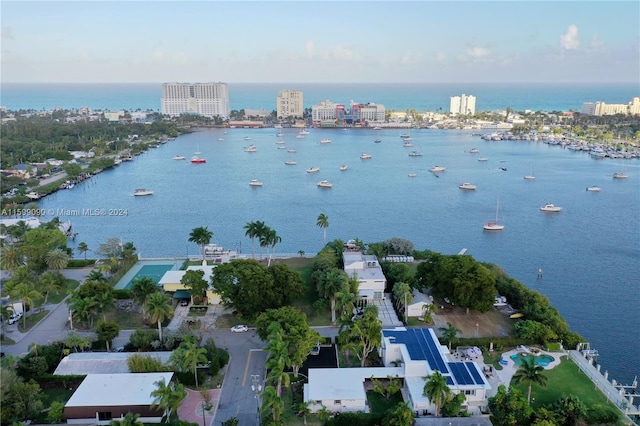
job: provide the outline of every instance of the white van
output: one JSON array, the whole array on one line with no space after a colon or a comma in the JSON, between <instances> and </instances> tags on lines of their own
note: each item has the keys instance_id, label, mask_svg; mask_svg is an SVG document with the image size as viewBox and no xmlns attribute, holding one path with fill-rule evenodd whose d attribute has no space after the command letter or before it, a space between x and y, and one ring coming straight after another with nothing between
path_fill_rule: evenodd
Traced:
<instances>
[{"instance_id":1,"label":"white van","mask_svg":"<svg viewBox=\"0 0 640 426\"><path fill-rule=\"evenodd\" d=\"M19 313L14 313L9 317L8 322L10 325L15 323L21 319L23 315L22 312L17 312Z\"/></svg>"}]
</instances>

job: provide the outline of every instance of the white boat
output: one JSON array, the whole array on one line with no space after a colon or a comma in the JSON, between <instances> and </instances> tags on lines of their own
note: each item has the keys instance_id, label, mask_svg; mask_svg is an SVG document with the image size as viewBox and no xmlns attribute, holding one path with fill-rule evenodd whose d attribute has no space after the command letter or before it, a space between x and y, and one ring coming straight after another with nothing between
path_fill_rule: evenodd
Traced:
<instances>
[{"instance_id":1,"label":"white boat","mask_svg":"<svg viewBox=\"0 0 640 426\"><path fill-rule=\"evenodd\" d=\"M488 161L488 158L484 157L481 157L480 159L479 157L477 161L483 162Z\"/></svg>"},{"instance_id":2,"label":"white boat","mask_svg":"<svg viewBox=\"0 0 640 426\"><path fill-rule=\"evenodd\" d=\"M283 145L279 145L278 148L279 149L285 149L287 148Z\"/></svg>"},{"instance_id":3,"label":"white boat","mask_svg":"<svg viewBox=\"0 0 640 426\"><path fill-rule=\"evenodd\" d=\"M479 151L479 149L477 148L473 148L468 152L471 153L478 153Z\"/></svg>"},{"instance_id":4,"label":"white boat","mask_svg":"<svg viewBox=\"0 0 640 426\"><path fill-rule=\"evenodd\" d=\"M300 131L299 134L300 135L308 135L311 133L305 129L304 129Z\"/></svg>"},{"instance_id":5,"label":"white boat","mask_svg":"<svg viewBox=\"0 0 640 426\"><path fill-rule=\"evenodd\" d=\"M245 136L244 139L245 140L251 140L253 139L249 136Z\"/></svg>"},{"instance_id":6,"label":"white boat","mask_svg":"<svg viewBox=\"0 0 640 426\"><path fill-rule=\"evenodd\" d=\"M419 151L411 151L408 155L411 157L418 157L424 155Z\"/></svg>"},{"instance_id":7,"label":"white boat","mask_svg":"<svg viewBox=\"0 0 640 426\"><path fill-rule=\"evenodd\" d=\"M501 224L500 225L498 221L499 201L497 201L496 208L496 214L495 221L486 222L483 227L484 230L493 231L498 231L503 230L505 226Z\"/></svg>"},{"instance_id":8,"label":"white boat","mask_svg":"<svg viewBox=\"0 0 640 426\"><path fill-rule=\"evenodd\" d=\"M283 135L283 133L279 132L281 133L277 133L276 136L277 137L282 137Z\"/></svg>"},{"instance_id":9,"label":"white boat","mask_svg":"<svg viewBox=\"0 0 640 426\"><path fill-rule=\"evenodd\" d=\"M409 173L408 176L409 177L416 177L417 175L416 173L412 172L413 173Z\"/></svg>"},{"instance_id":10,"label":"white boat","mask_svg":"<svg viewBox=\"0 0 640 426\"><path fill-rule=\"evenodd\" d=\"M297 165L297 162L292 160L288 160L290 161L285 161L285 165Z\"/></svg>"},{"instance_id":11,"label":"white boat","mask_svg":"<svg viewBox=\"0 0 640 426\"><path fill-rule=\"evenodd\" d=\"M317 183L317 185L318 187L323 188L332 188L332 183L331 183L327 180L322 180Z\"/></svg>"},{"instance_id":12,"label":"white boat","mask_svg":"<svg viewBox=\"0 0 640 426\"><path fill-rule=\"evenodd\" d=\"M347 165L343 165L340 167L340 171L345 171L349 168L348 167Z\"/></svg>"},{"instance_id":13,"label":"white boat","mask_svg":"<svg viewBox=\"0 0 640 426\"><path fill-rule=\"evenodd\" d=\"M216 140L220 141L224 141L224 138L222 137L220 137Z\"/></svg>"},{"instance_id":14,"label":"white boat","mask_svg":"<svg viewBox=\"0 0 640 426\"><path fill-rule=\"evenodd\" d=\"M333 141L330 140L332 139L324 138L320 140L320 143L323 144L329 144Z\"/></svg>"},{"instance_id":15,"label":"white boat","mask_svg":"<svg viewBox=\"0 0 640 426\"><path fill-rule=\"evenodd\" d=\"M287 152L291 153L295 153L297 152L296 149L291 148L290 150L289 148Z\"/></svg>"},{"instance_id":16,"label":"white boat","mask_svg":"<svg viewBox=\"0 0 640 426\"><path fill-rule=\"evenodd\" d=\"M439 166L435 166L431 168L428 170L434 173L442 172L446 171L446 167Z\"/></svg>"},{"instance_id":17,"label":"white boat","mask_svg":"<svg viewBox=\"0 0 640 426\"><path fill-rule=\"evenodd\" d=\"M371 155L364 152L360 155L360 158L364 160L369 159L373 158L372 157Z\"/></svg>"},{"instance_id":18,"label":"white boat","mask_svg":"<svg viewBox=\"0 0 640 426\"><path fill-rule=\"evenodd\" d=\"M374 143L381 143L381 139L378 138L374 140Z\"/></svg>"},{"instance_id":19,"label":"white boat","mask_svg":"<svg viewBox=\"0 0 640 426\"><path fill-rule=\"evenodd\" d=\"M316 167L310 167L305 171L308 173L316 173L320 171L320 168Z\"/></svg>"},{"instance_id":20,"label":"white boat","mask_svg":"<svg viewBox=\"0 0 640 426\"><path fill-rule=\"evenodd\" d=\"M177 160L184 160L187 158L184 156L177 155L172 159Z\"/></svg>"},{"instance_id":21,"label":"white boat","mask_svg":"<svg viewBox=\"0 0 640 426\"><path fill-rule=\"evenodd\" d=\"M624 172L617 172L613 174L613 178L616 179L624 179L628 177Z\"/></svg>"},{"instance_id":22,"label":"white boat","mask_svg":"<svg viewBox=\"0 0 640 426\"><path fill-rule=\"evenodd\" d=\"M586 191L593 192L600 192L601 188L597 186L591 186L586 188Z\"/></svg>"},{"instance_id":23,"label":"white boat","mask_svg":"<svg viewBox=\"0 0 640 426\"><path fill-rule=\"evenodd\" d=\"M27 197L32 200L36 200L40 199L40 194L37 193L32 191L32 192L27 193L26 196Z\"/></svg>"},{"instance_id":24,"label":"white boat","mask_svg":"<svg viewBox=\"0 0 640 426\"><path fill-rule=\"evenodd\" d=\"M533 166L532 169L531 174L527 175L524 176L524 179L527 180L535 180L535 176L533 170Z\"/></svg>"},{"instance_id":25,"label":"white boat","mask_svg":"<svg viewBox=\"0 0 640 426\"><path fill-rule=\"evenodd\" d=\"M246 147L244 151L247 152L255 152L257 151L257 147L254 145L248 145L250 146Z\"/></svg>"},{"instance_id":26,"label":"white boat","mask_svg":"<svg viewBox=\"0 0 640 426\"><path fill-rule=\"evenodd\" d=\"M305 135L299 134L295 136L297 137L296 138L300 139L304 139L305 137Z\"/></svg>"},{"instance_id":27,"label":"white boat","mask_svg":"<svg viewBox=\"0 0 640 426\"><path fill-rule=\"evenodd\" d=\"M134 195L135 196L144 196L153 195L154 192L152 190L148 190L143 188L139 188L135 190Z\"/></svg>"},{"instance_id":28,"label":"white boat","mask_svg":"<svg viewBox=\"0 0 640 426\"><path fill-rule=\"evenodd\" d=\"M412 147L414 146L410 141L405 139L405 142L403 143L403 147Z\"/></svg>"},{"instance_id":29,"label":"white boat","mask_svg":"<svg viewBox=\"0 0 640 426\"><path fill-rule=\"evenodd\" d=\"M260 181L256 179L252 179L249 183L249 186L256 187L262 187L263 185L264 184Z\"/></svg>"},{"instance_id":30,"label":"white boat","mask_svg":"<svg viewBox=\"0 0 640 426\"><path fill-rule=\"evenodd\" d=\"M285 144L285 141L283 140L279 140L275 142L277 143L275 144L281 145Z\"/></svg>"},{"instance_id":31,"label":"white boat","mask_svg":"<svg viewBox=\"0 0 640 426\"><path fill-rule=\"evenodd\" d=\"M544 212L560 212L562 209L562 207L555 206L555 205L551 203L548 203L541 207L540 206L540 210Z\"/></svg>"},{"instance_id":32,"label":"white boat","mask_svg":"<svg viewBox=\"0 0 640 426\"><path fill-rule=\"evenodd\" d=\"M474 185L468 182L465 182L459 185L460 190L461 189L466 190L474 190L476 189L476 185Z\"/></svg>"}]
</instances>

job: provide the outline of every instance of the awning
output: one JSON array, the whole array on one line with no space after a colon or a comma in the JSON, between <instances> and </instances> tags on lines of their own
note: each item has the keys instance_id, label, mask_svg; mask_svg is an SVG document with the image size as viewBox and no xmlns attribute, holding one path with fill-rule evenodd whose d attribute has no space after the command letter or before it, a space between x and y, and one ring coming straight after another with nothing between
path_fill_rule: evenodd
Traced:
<instances>
[{"instance_id":1,"label":"awning","mask_svg":"<svg viewBox=\"0 0 640 426\"><path fill-rule=\"evenodd\" d=\"M174 293L173 298L174 299L190 299L191 297L189 291L185 290L178 290Z\"/></svg>"},{"instance_id":2,"label":"awning","mask_svg":"<svg viewBox=\"0 0 640 426\"><path fill-rule=\"evenodd\" d=\"M359 290L359 296L362 298L374 299L374 290L366 289L361 289L363 290Z\"/></svg>"}]
</instances>

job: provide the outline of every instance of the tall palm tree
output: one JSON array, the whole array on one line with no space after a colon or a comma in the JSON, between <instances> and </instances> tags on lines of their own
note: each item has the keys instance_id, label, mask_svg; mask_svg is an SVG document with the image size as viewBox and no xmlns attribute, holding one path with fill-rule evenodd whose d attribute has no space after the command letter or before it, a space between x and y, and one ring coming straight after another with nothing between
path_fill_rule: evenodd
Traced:
<instances>
[{"instance_id":1,"label":"tall palm tree","mask_svg":"<svg viewBox=\"0 0 640 426\"><path fill-rule=\"evenodd\" d=\"M336 293L343 292L349 291L348 286L348 275L343 270L336 268L332 268L322 280L322 296L330 300L332 324L336 322Z\"/></svg>"},{"instance_id":2,"label":"tall palm tree","mask_svg":"<svg viewBox=\"0 0 640 426\"><path fill-rule=\"evenodd\" d=\"M132 297L136 302L140 304L143 310L143 316L146 317L146 311L145 306L148 296L158 291L158 283L152 278L148 276L143 276L134 279L130 291Z\"/></svg>"},{"instance_id":3,"label":"tall palm tree","mask_svg":"<svg viewBox=\"0 0 640 426\"><path fill-rule=\"evenodd\" d=\"M323 231L323 248L326 244L326 229L328 228L329 224L328 217L323 213L322 213L318 216L317 220L316 225L322 229Z\"/></svg>"},{"instance_id":4,"label":"tall palm tree","mask_svg":"<svg viewBox=\"0 0 640 426\"><path fill-rule=\"evenodd\" d=\"M202 250L203 262L205 259L205 255L204 251L205 245L209 244L214 234L211 230L210 232L207 227L198 227L193 229L189 235L188 242L193 242L200 245Z\"/></svg>"},{"instance_id":5,"label":"tall palm tree","mask_svg":"<svg viewBox=\"0 0 640 426\"><path fill-rule=\"evenodd\" d=\"M445 402L447 397L450 393L450 390L446 382L446 377L441 374L437 369L432 375L424 377L426 381L423 390L423 395L428 397L429 400L436 405L436 415L440 415L440 407Z\"/></svg>"},{"instance_id":6,"label":"tall palm tree","mask_svg":"<svg viewBox=\"0 0 640 426\"><path fill-rule=\"evenodd\" d=\"M451 347L452 341L458 340L457 339L457 334L461 332L461 330L457 328L452 324L449 322L447 322L447 327L440 327L439 330L444 333L443 334L443 338L449 341L449 351L451 351Z\"/></svg>"},{"instance_id":7,"label":"tall palm tree","mask_svg":"<svg viewBox=\"0 0 640 426\"><path fill-rule=\"evenodd\" d=\"M264 390L262 396L262 404L261 411L266 414L271 414L274 423L278 424L284 410L284 402L277 393L276 389L272 386L267 386Z\"/></svg>"},{"instance_id":8,"label":"tall palm tree","mask_svg":"<svg viewBox=\"0 0 640 426\"><path fill-rule=\"evenodd\" d=\"M177 412L179 406L183 399L186 397L187 393L182 384L176 384L172 382L166 383L164 377L160 380L155 382L156 389L151 392L150 396L154 398L152 406L153 408L157 407L163 410L163 420L166 422L170 422Z\"/></svg>"},{"instance_id":9,"label":"tall palm tree","mask_svg":"<svg viewBox=\"0 0 640 426\"><path fill-rule=\"evenodd\" d=\"M10 295L21 300L23 304L23 325L26 329L26 316L27 307L31 307L34 306L34 301L42 298L44 296L37 290L36 279L30 271L26 267L22 266L17 269L11 279L7 284L7 289Z\"/></svg>"},{"instance_id":10,"label":"tall palm tree","mask_svg":"<svg viewBox=\"0 0 640 426\"><path fill-rule=\"evenodd\" d=\"M7 244L0 247L0 268L6 270L13 271L20 267L24 262L15 246Z\"/></svg>"},{"instance_id":11,"label":"tall palm tree","mask_svg":"<svg viewBox=\"0 0 640 426\"><path fill-rule=\"evenodd\" d=\"M173 311L169 304L169 301L162 292L158 291L148 296L145 307L150 317L151 322L157 322L160 343L163 341L162 328L162 322L167 318L171 318L173 314Z\"/></svg>"},{"instance_id":12,"label":"tall palm tree","mask_svg":"<svg viewBox=\"0 0 640 426\"><path fill-rule=\"evenodd\" d=\"M350 292L350 289L346 289L346 290L335 293L336 309L338 313L338 318L340 325L340 330L347 326L351 325L351 320L353 316L354 311L357 300L355 294Z\"/></svg>"},{"instance_id":13,"label":"tall palm tree","mask_svg":"<svg viewBox=\"0 0 640 426\"><path fill-rule=\"evenodd\" d=\"M111 311L114 307L115 303L115 298L111 292L105 292L92 297L95 301L95 307L96 311L103 314L103 320L106 321L106 313Z\"/></svg>"},{"instance_id":14,"label":"tall palm tree","mask_svg":"<svg viewBox=\"0 0 640 426\"><path fill-rule=\"evenodd\" d=\"M43 303L43 305L47 304L49 295L51 291L56 291L56 294L64 286L66 279L59 271L50 271L41 275L38 286L40 292L44 292L45 296Z\"/></svg>"},{"instance_id":15,"label":"tall palm tree","mask_svg":"<svg viewBox=\"0 0 640 426\"><path fill-rule=\"evenodd\" d=\"M244 235L251 239L252 251L252 259L254 256L254 246L255 238L259 237L260 232L264 227L264 223L259 221L249 222L242 227L246 230Z\"/></svg>"},{"instance_id":16,"label":"tall palm tree","mask_svg":"<svg viewBox=\"0 0 640 426\"><path fill-rule=\"evenodd\" d=\"M86 261L87 256L86 254L89 250L90 252L89 246L84 242L80 242L76 248L76 251L80 254L84 254L84 258Z\"/></svg>"},{"instance_id":17,"label":"tall palm tree","mask_svg":"<svg viewBox=\"0 0 640 426\"><path fill-rule=\"evenodd\" d=\"M110 426L143 426L143 422L142 422L137 419L141 416L138 414L127 413L123 418L119 419L114 419L110 421Z\"/></svg>"},{"instance_id":18,"label":"tall palm tree","mask_svg":"<svg viewBox=\"0 0 640 426\"><path fill-rule=\"evenodd\" d=\"M310 405L309 401L305 401L307 402L302 402L298 404L297 409L297 413L303 416L303 424L307 426L307 416L311 413L309 405Z\"/></svg>"},{"instance_id":19,"label":"tall palm tree","mask_svg":"<svg viewBox=\"0 0 640 426\"><path fill-rule=\"evenodd\" d=\"M271 251L268 250L268 254L269 258L268 266L270 266L271 261L275 252L275 245L282 241L281 237L277 235L276 230L268 227L265 227L264 231L260 237L260 245L271 249Z\"/></svg>"},{"instance_id":20,"label":"tall palm tree","mask_svg":"<svg viewBox=\"0 0 640 426\"><path fill-rule=\"evenodd\" d=\"M527 400L530 404L532 384L535 383L545 388L548 379L546 375L542 374L544 367L536 364L533 356L528 356L523 359L520 366L512 378L516 384L523 382L528 382L528 391Z\"/></svg>"},{"instance_id":21,"label":"tall palm tree","mask_svg":"<svg viewBox=\"0 0 640 426\"><path fill-rule=\"evenodd\" d=\"M94 270L90 271L86 278L86 281L95 281L106 282L108 281L105 275L98 269L92 269Z\"/></svg>"},{"instance_id":22,"label":"tall palm tree","mask_svg":"<svg viewBox=\"0 0 640 426\"><path fill-rule=\"evenodd\" d=\"M183 368L192 370L194 375L196 387L198 387L197 366L203 364L207 363L207 356L206 358L207 350L204 348L196 346L198 345L194 342L187 342L182 346L184 347L183 358Z\"/></svg>"},{"instance_id":23,"label":"tall palm tree","mask_svg":"<svg viewBox=\"0 0 640 426\"><path fill-rule=\"evenodd\" d=\"M66 268L70 258L69 254L63 249L59 248L55 248L55 249L48 251L45 256L45 261L48 268L51 269L58 270Z\"/></svg>"}]
</instances>

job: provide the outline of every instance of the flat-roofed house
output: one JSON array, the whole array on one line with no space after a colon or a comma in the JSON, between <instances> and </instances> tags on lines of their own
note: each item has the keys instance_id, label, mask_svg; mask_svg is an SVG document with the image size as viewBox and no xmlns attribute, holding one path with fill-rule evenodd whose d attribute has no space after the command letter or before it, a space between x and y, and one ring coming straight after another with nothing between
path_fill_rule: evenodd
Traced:
<instances>
[{"instance_id":1,"label":"flat-roofed house","mask_svg":"<svg viewBox=\"0 0 640 426\"><path fill-rule=\"evenodd\" d=\"M408 303L407 312L407 317L422 317L425 311L425 307L431 305L433 302L433 297L423 293L416 289L414 289L412 293L414 299Z\"/></svg>"},{"instance_id":2,"label":"flat-roofed house","mask_svg":"<svg viewBox=\"0 0 640 426\"><path fill-rule=\"evenodd\" d=\"M167 271L158 282L158 285L162 287L164 291L173 293L175 299L189 298L190 296L187 288L180 282L188 270L204 271L203 277L209 284L216 265L199 265L197 266L189 266L186 271L184 270L175 270ZM210 287L206 292L207 300L208 304L219 304L221 299L218 293L217 293Z\"/></svg>"},{"instance_id":3,"label":"flat-roofed house","mask_svg":"<svg viewBox=\"0 0 640 426\"><path fill-rule=\"evenodd\" d=\"M348 250L343 252L344 270L349 277L357 279L359 283L359 298L370 301L383 299L386 285L386 278L383 273L382 269L375 255L366 255L361 252Z\"/></svg>"},{"instance_id":4,"label":"flat-roofed house","mask_svg":"<svg viewBox=\"0 0 640 426\"><path fill-rule=\"evenodd\" d=\"M147 423L161 423L163 412L160 408L152 408L154 398L150 395L157 387L155 383L163 379L167 384L172 380L174 373L170 372L159 373L98 374L89 374L66 403L64 409L64 416L68 424L93 424L108 425L112 419L118 419L124 417L127 413L140 414L139 422Z\"/></svg>"}]
</instances>

